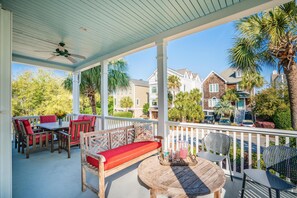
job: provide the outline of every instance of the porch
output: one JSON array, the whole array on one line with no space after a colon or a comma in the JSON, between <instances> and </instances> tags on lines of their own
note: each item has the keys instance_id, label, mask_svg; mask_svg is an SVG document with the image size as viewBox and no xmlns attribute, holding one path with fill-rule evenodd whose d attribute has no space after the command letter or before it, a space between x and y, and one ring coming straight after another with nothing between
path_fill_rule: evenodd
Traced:
<instances>
[{"instance_id":1,"label":"porch","mask_svg":"<svg viewBox=\"0 0 297 198\"><path fill-rule=\"evenodd\" d=\"M223 126L219 125L182 123L167 122L167 126L169 131L165 144L169 147L178 140L184 140L189 142L189 149L192 154L202 149L201 140L205 135L211 132L216 132L228 134L233 140L232 145L233 149L230 153L232 174L235 176L234 183L230 179L228 166L223 162L218 165L225 171L227 180L222 192L222 197L240 197L242 181L242 172L244 168L250 168L263 169L261 162L261 155L264 148L270 145L283 145L295 147L297 142L297 131L286 131L271 129L267 129ZM91 197L96 197L98 196L88 189L85 193L81 191L81 184L80 149L74 146L71 150L71 159L67 158L67 154L64 150L62 153L46 151L38 152L31 154L29 159L26 159L25 155L17 152L17 149L12 148L13 190L13 197ZM144 186L138 178L137 169L139 162L129 167L111 176L106 179L106 196L110 198L127 197L135 198L142 197L149 197L151 192ZM135 119L119 118L110 116L106 118L106 127L109 129L131 125L137 123L152 123L156 135L158 122L153 120ZM268 197L268 189L255 183L248 182L245 197ZM91 174L87 174L88 182L97 187L98 182L98 178ZM297 192L295 188L292 192L282 192L281 197L292 198L297 196ZM21 117L29 119L33 123L39 123L39 116L31 116L27 117ZM97 115L96 124L97 129L101 127L101 117ZM75 115L67 115L65 122L73 119ZM213 197L213 195L202 196L205 197Z\"/></svg>"},{"instance_id":2,"label":"porch","mask_svg":"<svg viewBox=\"0 0 297 198\"><path fill-rule=\"evenodd\" d=\"M185 124L168 122L167 93L167 43L172 40L252 14L290 1L288 0L263 0L259 1L243 0L233 0L225 1L217 0L215 4L211 1L202 5L194 4L184 0L182 5L176 2L172 5L168 0L161 5L157 3L152 4L148 2L133 5L119 1L117 5L109 5L115 3L110 1L95 3L79 1L75 2L55 1L40 2L34 1L27 2L19 1L0 0L0 96L0 197L17 197L26 195L33 198L32 193L37 196L67 197L66 191L70 192L69 197L91 196L90 192L80 193L80 187L76 180L79 176L79 150L73 150L73 157L69 160L62 154L42 152L34 155L28 160L22 159L22 155L10 150L11 136L11 61L69 71L73 73L73 111L75 115L79 114L79 96L80 72L101 64L101 99L102 115L98 117L97 129L106 129L132 123L136 120L124 120L108 117L108 88L107 83L108 61L151 47L155 46L157 50L158 84L158 108L159 114L157 123L152 121L155 126L155 132L165 137L165 147L170 146L170 141L174 142L176 137L181 137L190 142L192 152L199 149L199 139L212 130L216 130L233 136L235 149L239 138L241 152L238 166L235 152L234 170L242 172L245 162L245 148L248 156L248 166L252 166L252 145L254 136L257 142L256 151L257 165L260 169L260 144L264 143L261 138L264 134L266 146L268 146L271 138L275 139L275 144L279 143L279 136L285 136L285 144L289 143L291 138L296 138L295 134L284 131L263 131L257 132L233 128L219 128L215 126ZM67 59L60 57L53 61L51 57L36 52L36 46L42 47L38 50L49 50L56 48L56 44L65 40L73 53L83 53L82 60L74 61L62 46L58 46L56 56L64 55ZM125 180L118 176L119 186L110 191L109 197L123 195L119 189L132 189L124 187L129 179ZM146 191L141 188L134 196L139 197ZM129 173L135 176L135 165ZM114 15L115 9L121 16ZM168 17L169 21L158 20ZM130 187L138 185L131 182ZM64 173L66 177L59 177ZM228 191L231 195L235 191ZM157 15L154 11L158 8ZM120 33L118 29L124 29ZM248 141L246 146L245 137ZM171 13L164 12L164 9ZM169 19L173 16L173 20Z\"/></svg>"}]
</instances>

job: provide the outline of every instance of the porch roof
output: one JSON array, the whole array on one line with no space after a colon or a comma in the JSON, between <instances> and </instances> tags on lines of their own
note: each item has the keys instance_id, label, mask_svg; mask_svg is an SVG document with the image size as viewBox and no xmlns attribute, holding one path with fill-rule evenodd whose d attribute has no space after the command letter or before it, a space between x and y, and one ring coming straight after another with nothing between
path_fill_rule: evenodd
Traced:
<instances>
[{"instance_id":1,"label":"porch roof","mask_svg":"<svg viewBox=\"0 0 297 198\"><path fill-rule=\"evenodd\" d=\"M13 12L13 61L29 64L71 71L86 69L96 65L101 61L123 56L141 49L154 46L156 41L163 40L171 40L246 16L275 6L290 1L288 0L218 0L206 1L202 0L192 1L187 0L175 1L166 0L158 1L151 1L147 0L141 1L90 1L80 0L46 1L0 0L3 8ZM82 55L86 57L86 59L75 58L77 62L73 64L64 57L57 57L51 60L46 60L51 56L51 52L55 51L57 44L62 41L66 43L65 47L70 53ZM42 51L49 51L47 52L37 52L37 50Z\"/></svg>"}]
</instances>

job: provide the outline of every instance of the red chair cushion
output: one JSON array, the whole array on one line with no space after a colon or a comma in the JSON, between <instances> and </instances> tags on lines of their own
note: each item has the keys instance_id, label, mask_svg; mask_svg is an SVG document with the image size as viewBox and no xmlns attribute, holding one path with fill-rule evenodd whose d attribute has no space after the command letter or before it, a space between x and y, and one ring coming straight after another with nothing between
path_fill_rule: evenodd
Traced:
<instances>
[{"instance_id":1,"label":"red chair cushion","mask_svg":"<svg viewBox=\"0 0 297 198\"><path fill-rule=\"evenodd\" d=\"M14 119L16 130L19 131L21 130L20 126L19 121L18 119Z\"/></svg>"},{"instance_id":2,"label":"red chair cushion","mask_svg":"<svg viewBox=\"0 0 297 198\"><path fill-rule=\"evenodd\" d=\"M77 120L83 120L84 119L84 115L79 115Z\"/></svg>"},{"instance_id":3,"label":"red chair cushion","mask_svg":"<svg viewBox=\"0 0 297 198\"><path fill-rule=\"evenodd\" d=\"M161 143L159 142L150 141L147 141L143 142L136 142L116 148L102 152L97 153L105 157L106 161L104 164L104 170L108 170L129 161L142 155L149 152L161 147ZM95 159L93 157L87 156L87 162L96 167L99 167L99 162Z\"/></svg>"},{"instance_id":4,"label":"red chair cushion","mask_svg":"<svg viewBox=\"0 0 297 198\"><path fill-rule=\"evenodd\" d=\"M47 115L43 116L40 116L40 123L43 123L56 122L56 115Z\"/></svg>"},{"instance_id":5,"label":"red chair cushion","mask_svg":"<svg viewBox=\"0 0 297 198\"><path fill-rule=\"evenodd\" d=\"M94 127L95 126L96 116L91 116L85 115L83 118L83 120L90 120L91 122L91 127Z\"/></svg>"},{"instance_id":6,"label":"red chair cushion","mask_svg":"<svg viewBox=\"0 0 297 198\"><path fill-rule=\"evenodd\" d=\"M86 120L71 120L69 124L69 129L68 134L71 134L71 139L76 141L72 141L71 144L78 144L80 141L79 142L80 134L78 133L77 138L75 138L75 132L76 128L73 125L73 123L77 122L81 122ZM77 130L80 131L78 132L83 131L86 132L90 130L88 127L85 127L84 129L84 125L80 130L80 128ZM81 126L78 125L79 128Z\"/></svg>"},{"instance_id":7,"label":"red chair cushion","mask_svg":"<svg viewBox=\"0 0 297 198\"><path fill-rule=\"evenodd\" d=\"M27 120L20 120L18 121L22 122L23 125L26 133L28 135L33 135L34 133L31 126L30 122Z\"/></svg>"},{"instance_id":8,"label":"red chair cushion","mask_svg":"<svg viewBox=\"0 0 297 198\"><path fill-rule=\"evenodd\" d=\"M36 144L39 144L40 140L40 135L42 135L42 142L45 142L46 140L46 134L36 134L35 138L36 140ZM30 146L33 145L33 136L30 136L29 139L29 144ZM48 134L48 139L51 140L51 134Z\"/></svg>"}]
</instances>

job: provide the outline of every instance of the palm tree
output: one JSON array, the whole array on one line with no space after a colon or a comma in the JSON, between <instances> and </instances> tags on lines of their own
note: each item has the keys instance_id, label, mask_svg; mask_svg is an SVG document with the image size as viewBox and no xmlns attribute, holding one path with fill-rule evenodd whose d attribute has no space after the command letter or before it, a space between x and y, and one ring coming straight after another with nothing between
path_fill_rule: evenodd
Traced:
<instances>
[{"instance_id":1,"label":"palm tree","mask_svg":"<svg viewBox=\"0 0 297 198\"><path fill-rule=\"evenodd\" d=\"M254 88L258 88L262 87L264 83L264 79L260 74L259 72L245 72L243 76L242 77L242 81L240 83L240 87L243 89L247 90L250 93L251 97L254 93L253 92Z\"/></svg>"},{"instance_id":2,"label":"palm tree","mask_svg":"<svg viewBox=\"0 0 297 198\"><path fill-rule=\"evenodd\" d=\"M239 95L235 89L227 89L227 90L223 96L222 95L222 100L232 102L230 103L234 102L238 102L239 100Z\"/></svg>"},{"instance_id":3,"label":"palm tree","mask_svg":"<svg viewBox=\"0 0 297 198\"><path fill-rule=\"evenodd\" d=\"M101 89L100 90L101 84L101 67L100 65L87 70L82 72L81 74L80 93L85 96L89 98L90 105L92 109L92 112L94 115L97 114L96 107L96 96L95 98L96 93L100 93ZM123 60L116 60L118 61L113 61L108 64L108 89L109 93L110 93L116 90L116 88L124 88L129 86L129 77L127 73L127 63ZM73 77L69 76L68 77L63 83L64 88L70 91L72 91L72 78Z\"/></svg>"},{"instance_id":4,"label":"palm tree","mask_svg":"<svg viewBox=\"0 0 297 198\"><path fill-rule=\"evenodd\" d=\"M172 98L172 104L173 104L175 100L176 92L179 91L181 84L180 80L177 76L173 75L170 75L168 78L168 87L169 91L171 91L173 97Z\"/></svg>"},{"instance_id":5,"label":"palm tree","mask_svg":"<svg viewBox=\"0 0 297 198\"><path fill-rule=\"evenodd\" d=\"M278 66L279 71L282 70L286 76L287 80L290 102L292 126L297 131L297 67L295 58L296 54L297 36L296 32L297 28L297 7L294 1L291 2L274 8L274 9L265 11L261 13L244 18L237 23L236 27L239 33L235 40L234 46L230 51L230 58L231 66L238 68L244 71L253 72L259 72L264 65Z\"/></svg>"},{"instance_id":6,"label":"palm tree","mask_svg":"<svg viewBox=\"0 0 297 198\"><path fill-rule=\"evenodd\" d=\"M221 100L214 108L216 114L223 116L227 116L229 117L231 116L233 111L234 111L234 106L229 102L231 101Z\"/></svg>"}]
</instances>

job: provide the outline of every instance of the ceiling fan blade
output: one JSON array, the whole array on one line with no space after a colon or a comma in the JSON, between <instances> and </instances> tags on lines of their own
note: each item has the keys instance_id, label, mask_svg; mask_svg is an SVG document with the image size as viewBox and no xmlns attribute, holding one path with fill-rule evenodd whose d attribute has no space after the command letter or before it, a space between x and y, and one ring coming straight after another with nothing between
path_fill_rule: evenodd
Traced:
<instances>
[{"instance_id":1,"label":"ceiling fan blade","mask_svg":"<svg viewBox=\"0 0 297 198\"><path fill-rule=\"evenodd\" d=\"M38 50L34 50L34 52L51 52L53 51L48 51Z\"/></svg>"},{"instance_id":2,"label":"ceiling fan blade","mask_svg":"<svg viewBox=\"0 0 297 198\"><path fill-rule=\"evenodd\" d=\"M50 57L46 60L54 60L52 59L56 58L56 55L54 55Z\"/></svg>"},{"instance_id":3,"label":"ceiling fan blade","mask_svg":"<svg viewBox=\"0 0 297 198\"><path fill-rule=\"evenodd\" d=\"M86 59L87 58L81 55L73 54L71 52L70 56L71 56L82 59Z\"/></svg>"},{"instance_id":4,"label":"ceiling fan blade","mask_svg":"<svg viewBox=\"0 0 297 198\"><path fill-rule=\"evenodd\" d=\"M73 64L77 62L76 60L69 56L65 57L71 62L73 63Z\"/></svg>"}]
</instances>

